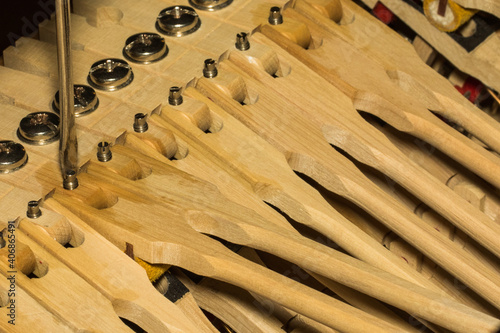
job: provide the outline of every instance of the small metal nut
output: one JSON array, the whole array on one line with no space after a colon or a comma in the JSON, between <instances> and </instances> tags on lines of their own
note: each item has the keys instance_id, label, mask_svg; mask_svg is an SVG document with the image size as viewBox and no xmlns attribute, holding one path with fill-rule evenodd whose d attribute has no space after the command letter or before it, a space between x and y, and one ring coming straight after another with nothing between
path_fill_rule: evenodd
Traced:
<instances>
[{"instance_id":1,"label":"small metal nut","mask_svg":"<svg viewBox=\"0 0 500 333\"><path fill-rule=\"evenodd\" d=\"M134 123L133 127L135 132L139 133L143 133L147 131L148 130L148 126L147 119L146 115L142 113L136 113L134 117Z\"/></svg>"},{"instance_id":2,"label":"small metal nut","mask_svg":"<svg viewBox=\"0 0 500 333\"><path fill-rule=\"evenodd\" d=\"M63 185L64 189L68 190L72 190L76 189L79 185L75 170L67 170L64 174Z\"/></svg>"},{"instance_id":3,"label":"small metal nut","mask_svg":"<svg viewBox=\"0 0 500 333\"><path fill-rule=\"evenodd\" d=\"M171 87L169 92L169 96L168 100L170 105L175 105L173 106L179 105L183 103L183 97L181 93L181 88L176 86L172 86L174 87Z\"/></svg>"},{"instance_id":4,"label":"small metal nut","mask_svg":"<svg viewBox=\"0 0 500 333\"><path fill-rule=\"evenodd\" d=\"M283 23L283 18L281 14L281 10L280 7L274 6L270 8L270 14L268 20L268 22L272 25L278 25Z\"/></svg>"},{"instance_id":5,"label":"small metal nut","mask_svg":"<svg viewBox=\"0 0 500 333\"><path fill-rule=\"evenodd\" d=\"M236 39L235 47L239 50L241 51L245 51L249 49L250 48L250 44L248 40L248 34L244 32L242 32L237 34Z\"/></svg>"},{"instance_id":6,"label":"small metal nut","mask_svg":"<svg viewBox=\"0 0 500 333\"><path fill-rule=\"evenodd\" d=\"M92 87L85 85L74 85L74 95L75 93L74 102L74 111L75 117L79 117L87 115L91 113L97 109L99 105L99 100L95 91ZM60 113L59 102L59 91L57 91L55 95L54 100L52 106L54 111L59 114Z\"/></svg>"},{"instance_id":7,"label":"small metal nut","mask_svg":"<svg viewBox=\"0 0 500 333\"><path fill-rule=\"evenodd\" d=\"M108 142L102 141L103 142L99 142L97 146L97 157L98 161L103 162L107 162L111 160L112 158L112 153L110 149L110 145Z\"/></svg>"},{"instance_id":8,"label":"small metal nut","mask_svg":"<svg viewBox=\"0 0 500 333\"><path fill-rule=\"evenodd\" d=\"M228 6L232 3L233 0L189 0L189 3L194 7L201 10L212 11L216 11L224 8Z\"/></svg>"},{"instance_id":9,"label":"small metal nut","mask_svg":"<svg viewBox=\"0 0 500 333\"><path fill-rule=\"evenodd\" d=\"M170 36L181 37L193 33L198 30L201 24L201 20L196 12L193 8L186 6L172 6L162 10L159 14L156 23L156 27L159 32Z\"/></svg>"},{"instance_id":10,"label":"small metal nut","mask_svg":"<svg viewBox=\"0 0 500 333\"><path fill-rule=\"evenodd\" d=\"M32 145L45 145L55 141L59 138L59 124L60 120L57 114L50 112L36 112L29 114L21 120L17 131L17 135L22 141Z\"/></svg>"},{"instance_id":11,"label":"small metal nut","mask_svg":"<svg viewBox=\"0 0 500 333\"><path fill-rule=\"evenodd\" d=\"M218 74L218 73L215 60L211 59L206 59L204 62L204 66L203 73L204 77L209 78L215 78Z\"/></svg>"},{"instance_id":12,"label":"small metal nut","mask_svg":"<svg viewBox=\"0 0 500 333\"><path fill-rule=\"evenodd\" d=\"M28 218L34 219L39 218L42 214L39 203L39 201L33 200L35 201L30 201L28 202L27 211L26 213Z\"/></svg>"},{"instance_id":13,"label":"small metal nut","mask_svg":"<svg viewBox=\"0 0 500 333\"><path fill-rule=\"evenodd\" d=\"M21 168L26 164L28 160L28 156L26 152L24 147L20 144L13 141L7 140L2 140L0 143L0 173L9 173L17 170Z\"/></svg>"},{"instance_id":14,"label":"small metal nut","mask_svg":"<svg viewBox=\"0 0 500 333\"><path fill-rule=\"evenodd\" d=\"M107 91L115 91L124 88L132 82L134 76L132 70L132 69L125 60L111 58L113 59L106 59L96 62L92 65L87 79L89 84L94 88Z\"/></svg>"},{"instance_id":15,"label":"small metal nut","mask_svg":"<svg viewBox=\"0 0 500 333\"><path fill-rule=\"evenodd\" d=\"M165 39L158 34L154 33L140 33L132 36L127 39L123 50L123 54L126 59L133 62L143 64L148 64L156 62L166 57L169 51Z\"/></svg>"}]
</instances>

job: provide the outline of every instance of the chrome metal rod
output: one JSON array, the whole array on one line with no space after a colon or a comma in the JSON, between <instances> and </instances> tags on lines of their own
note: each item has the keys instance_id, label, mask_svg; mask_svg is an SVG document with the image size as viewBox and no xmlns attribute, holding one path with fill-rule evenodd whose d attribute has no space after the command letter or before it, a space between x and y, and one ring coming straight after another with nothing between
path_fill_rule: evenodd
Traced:
<instances>
[{"instance_id":1,"label":"chrome metal rod","mask_svg":"<svg viewBox=\"0 0 500 333\"><path fill-rule=\"evenodd\" d=\"M60 128L60 141L59 156L64 188L72 190L78 186L76 179L78 161L77 160L77 140L75 124L74 107L74 90L72 76L71 47L70 30L70 0L55 0L56 14L57 46L59 70L59 80L60 112L61 117Z\"/></svg>"}]
</instances>

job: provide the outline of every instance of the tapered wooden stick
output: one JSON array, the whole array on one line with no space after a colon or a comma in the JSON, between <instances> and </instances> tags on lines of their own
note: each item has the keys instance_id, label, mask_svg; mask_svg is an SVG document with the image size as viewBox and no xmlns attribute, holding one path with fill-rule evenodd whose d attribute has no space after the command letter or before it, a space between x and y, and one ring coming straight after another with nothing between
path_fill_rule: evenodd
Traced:
<instances>
[{"instance_id":1,"label":"tapered wooden stick","mask_svg":"<svg viewBox=\"0 0 500 333\"><path fill-rule=\"evenodd\" d=\"M120 216L119 207L134 209L134 204L141 196L143 201L152 204L158 201L153 198L161 198L162 202L167 203L171 221L170 228L174 227L175 216L182 216L181 211L186 211L187 222L198 231L209 234L240 244L247 244L278 255L290 261L295 262L322 275L341 281L350 286L430 320L446 327L459 328L463 323L450 323L450 317L445 321L435 318L432 311L422 311L418 308L413 308L413 302L407 303L398 296L393 298L386 296L399 287L420 290L412 297L421 298L423 302L436 301L436 294L431 297L422 289L397 278L393 278L377 270L370 269L360 262L356 263L357 269L347 258L343 259L327 248L317 251L320 247L314 243L300 238L282 228L266 226L259 222L258 218L249 212L243 214L242 206L237 209L228 203L223 201L212 188L172 170L166 169L148 162L152 172L146 179L131 181L90 165L88 170L95 179L90 178L87 181L119 195L118 203L111 208L106 209L107 214L94 212L88 214L111 217L115 214ZM365 270L372 277L361 278L364 285L368 280L377 281L377 288L365 288L355 281L364 275L358 269ZM143 218L152 219L163 210L158 206L155 214L146 214L142 211ZM168 180L170 188L165 191L165 185L160 179ZM336 267L339 273L335 273L326 267ZM450 313L459 309L462 305L455 305ZM147 197L147 192L156 192L155 196ZM391 280L389 288L381 287ZM349 270L342 268L345 263L349 266ZM134 192L138 195L129 194L125 191ZM290 252L289 248L294 248L295 252ZM454 303L446 302L450 307ZM376 278L379 274L382 274L380 279ZM200 188L205 190L200 194ZM155 222L153 227L159 227ZM153 226L143 226L146 229ZM189 230L182 227L186 233ZM314 261L307 259L315 257ZM203 198L198 195L203 193ZM146 163L142 159L140 163Z\"/></svg>"},{"instance_id":2,"label":"tapered wooden stick","mask_svg":"<svg viewBox=\"0 0 500 333\"><path fill-rule=\"evenodd\" d=\"M219 76L213 79L200 79L197 84L198 88L228 111L287 155L289 164L297 171L304 173L316 180L328 189L349 199L379 218L394 231L398 233L424 253L441 264L454 275L461 278L466 284L477 285L473 288L484 297L495 303L486 289L479 291L484 286L477 284L476 278L464 276L463 270L457 271L455 265L449 265L451 258L455 257L456 264L463 265L465 256L456 257L456 249L444 239L440 240L434 238L440 236L433 232L417 218L403 209L400 204L372 185L350 162L326 145L317 130L306 120L294 121L297 116L289 105L280 104L276 97L271 97L266 94L263 89L259 89L259 102L253 105L247 105L243 108L237 100L233 99L232 92L227 87L243 87L234 84L234 80L244 82L239 76L219 70ZM479 263L476 259L469 256L467 262L475 266L474 274L477 278L488 270ZM481 278L490 281L492 287L498 283L495 273L491 272ZM296 133L308 133L306 137L302 135L298 138ZM413 237L417 234L423 235L417 240ZM278 127L274 124L282 124L286 125ZM407 222L403 228L403 221Z\"/></svg>"}]
</instances>

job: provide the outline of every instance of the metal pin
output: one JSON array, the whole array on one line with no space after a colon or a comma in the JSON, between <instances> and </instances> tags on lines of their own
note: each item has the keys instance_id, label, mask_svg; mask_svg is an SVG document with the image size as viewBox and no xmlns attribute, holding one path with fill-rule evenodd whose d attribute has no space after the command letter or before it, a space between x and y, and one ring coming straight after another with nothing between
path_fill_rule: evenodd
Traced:
<instances>
[{"instance_id":1,"label":"metal pin","mask_svg":"<svg viewBox=\"0 0 500 333\"><path fill-rule=\"evenodd\" d=\"M172 86L174 87L171 87L169 92L169 96L168 100L170 105L179 105L183 103L183 97L181 93L181 88L176 86Z\"/></svg>"},{"instance_id":2,"label":"metal pin","mask_svg":"<svg viewBox=\"0 0 500 333\"><path fill-rule=\"evenodd\" d=\"M28 202L27 211L27 217L33 219L39 218L42 214L39 204L39 201L30 201Z\"/></svg>"},{"instance_id":3,"label":"metal pin","mask_svg":"<svg viewBox=\"0 0 500 333\"><path fill-rule=\"evenodd\" d=\"M76 179L77 161L77 141L74 111L74 90L72 76L71 49L70 28L70 0L55 0L56 16L56 27L59 76L60 106L61 111L60 136L60 147L59 151L60 165L64 180L63 184L65 189L72 189L76 188L78 183Z\"/></svg>"},{"instance_id":4,"label":"metal pin","mask_svg":"<svg viewBox=\"0 0 500 333\"><path fill-rule=\"evenodd\" d=\"M134 123L133 127L135 132L142 133L146 132L148 129L148 125L146 115L142 113L136 113L134 117Z\"/></svg>"},{"instance_id":5,"label":"metal pin","mask_svg":"<svg viewBox=\"0 0 500 333\"><path fill-rule=\"evenodd\" d=\"M108 142L102 141L103 142L99 142L97 146L97 157L98 161L103 162L107 162L111 160L112 158L112 153L110 149L110 146Z\"/></svg>"},{"instance_id":6,"label":"metal pin","mask_svg":"<svg viewBox=\"0 0 500 333\"><path fill-rule=\"evenodd\" d=\"M76 174L77 173L73 170L67 170L65 174L64 173L63 185L64 189L71 190L73 190L77 188L79 184L78 181Z\"/></svg>"},{"instance_id":7,"label":"metal pin","mask_svg":"<svg viewBox=\"0 0 500 333\"><path fill-rule=\"evenodd\" d=\"M242 32L237 34L236 39L235 47L239 50L241 51L245 51L249 49L250 48L250 44L248 40L248 34L244 32Z\"/></svg>"},{"instance_id":8,"label":"metal pin","mask_svg":"<svg viewBox=\"0 0 500 333\"><path fill-rule=\"evenodd\" d=\"M280 11L280 7L274 6L275 7L271 7L269 16L268 21L271 25L278 25L283 23L283 18Z\"/></svg>"},{"instance_id":9,"label":"metal pin","mask_svg":"<svg viewBox=\"0 0 500 333\"><path fill-rule=\"evenodd\" d=\"M211 59L206 59L204 62L204 66L203 73L204 77L209 78L213 78L217 76L218 72L216 66L215 60Z\"/></svg>"}]
</instances>

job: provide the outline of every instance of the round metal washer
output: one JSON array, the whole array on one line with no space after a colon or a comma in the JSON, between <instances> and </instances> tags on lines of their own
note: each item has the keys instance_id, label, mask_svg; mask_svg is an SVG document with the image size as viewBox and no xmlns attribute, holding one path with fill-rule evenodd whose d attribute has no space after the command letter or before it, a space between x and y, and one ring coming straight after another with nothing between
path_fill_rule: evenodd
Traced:
<instances>
[{"instance_id":1,"label":"round metal washer","mask_svg":"<svg viewBox=\"0 0 500 333\"><path fill-rule=\"evenodd\" d=\"M233 0L189 0L190 5L191 5L196 8L201 10L212 11L216 11L224 8L228 6L232 3Z\"/></svg>"},{"instance_id":2,"label":"round metal washer","mask_svg":"<svg viewBox=\"0 0 500 333\"><path fill-rule=\"evenodd\" d=\"M74 100L74 111L75 117L79 117L87 115L91 113L97 109L99 105L99 100L95 91L92 87L85 85L74 85L74 91L75 95ZM56 113L60 114L59 103L59 91L57 91L55 95L52 107Z\"/></svg>"},{"instance_id":3,"label":"round metal washer","mask_svg":"<svg viewBox=\"0 0 500 333\"><path fill-rule=\"evenodd\" d=\"M59 138L59 124L60 120L57 114L50 112L35 112L29 114L21 120L17 131L17 135L22 141L32 145L45 145L55 141Z\"/></svg>"},{"instance_id":4,"label":"round metal washer","mask_svg":"<svg viewBox=\"0 0 500 333\"><path fill-rule=\"evenodd\" d=\"M172 6L162 10L159 14L156 23L156 27L159 32L170 36L181 37L192 33L198 30L201 25L201 21L197 13L193 8L186 6Z\"/></svg>"},{"instance_id":5,"label":"round metal washer","mask_svg":"<svg viewBox=\"0 0 500 333\"><path fill-rule=\"evenodd\" d=\"M166 57L169 51L169 50L164 38L155 33L140 33L132 36L127 39L123 50L123 54L126 59L133 62L143 64L148 64L156 62Z\"/></svg>"},{"instance_id":6,"label":"round metal washer","mask_svg":"<svg viewBox=\"0 0 500 333\"><path fill-rule=\"evenodd\" d=\"M2 140L0 143L0 173L9 173L17 170L21 168L26 164L28 160L28 156L26 152L24 147L20 144L13 141L7 140Z\"/></svg>"},{"instance_id":7,"label":"round metal washer","mask_svg":"<svg viewBox=\"0 0 500 333\"><path fill-rule=\"evenodd\" d=\"M94 63L91 67L87 80L91 86L97 89L108 91L115 91L123 88L129 85L132 81L134 76L130 66L126 61L119 59L112 58L108 59L104 59Z\"/></svg>"}]
</instances>

